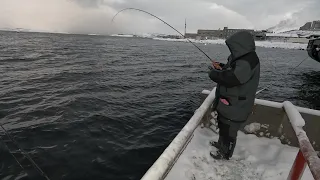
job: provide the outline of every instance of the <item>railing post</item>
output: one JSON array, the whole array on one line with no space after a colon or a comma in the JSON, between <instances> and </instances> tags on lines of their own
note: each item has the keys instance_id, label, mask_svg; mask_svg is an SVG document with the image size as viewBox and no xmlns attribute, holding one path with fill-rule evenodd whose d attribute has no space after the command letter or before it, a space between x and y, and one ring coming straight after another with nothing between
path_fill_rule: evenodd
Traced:
<instances>
[{"instance_id":1,"label":"railing post","mask_svg":"<svg viewBox=\"0 0 320 180\"><path fill-rule=\"evenodd\" d=\"M291 169L288 177L287 180L300 180L303 174L306 167L306 162L304 157L300 149L297 155L293 165Z\"/></svg>"}]
</instances>

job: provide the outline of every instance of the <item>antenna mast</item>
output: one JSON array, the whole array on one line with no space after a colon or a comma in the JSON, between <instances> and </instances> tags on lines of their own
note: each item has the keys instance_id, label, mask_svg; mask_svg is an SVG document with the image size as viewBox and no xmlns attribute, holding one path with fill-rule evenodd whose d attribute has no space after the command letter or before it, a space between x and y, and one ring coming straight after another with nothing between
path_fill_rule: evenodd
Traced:
<instances>
[{"instance_id":1,"label":"antenna mast","mask_svg":"<svg viewBox=\"0 0 320 180\"><path fill-rule=\"evenodd\" d=\"M184 35L186 36L186 30L187 26L186 17L185 20L185 31Z\"/></svg>"}]
</instances>

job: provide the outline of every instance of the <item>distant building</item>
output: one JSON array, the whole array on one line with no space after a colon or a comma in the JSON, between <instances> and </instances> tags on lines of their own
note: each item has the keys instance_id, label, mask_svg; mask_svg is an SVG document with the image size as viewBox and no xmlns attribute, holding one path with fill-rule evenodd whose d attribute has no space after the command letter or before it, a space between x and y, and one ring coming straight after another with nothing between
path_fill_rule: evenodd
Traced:
<instances>
[{"instance_id":1,"label":"distant building","mask_svg":"<svg viewBox=\"0 0 320 180\"><path fill-rule=\"evenodd\" d=\"M266 40L266 31L254 31L253 34L255 40Z\"/></svg>"},{"instance_id":2,"label":"distant building","mask_svg":"<svg viewBox=\"0 0 320 180\"><path fill-rule=\"evenodd\" d=\"M214 30L200 29L196 32L198 33L187 33L187 22L185 18L185 33L184 37L186 38L202 40L213 39L226 39L233 35L234 34L241 31L248 31L253 35L255 40L265 40L266 38L266 31L255 31L251 29L229 29L228 27L224 27L223 30L217 29L219 30Z\"/></svg>"},{"instance_id":3,"label":"distant building","mask_svg":"<svg viewBox=\"0 0 320 180\"><path fill-rule=\"evenodd\" d=\"M200 39L212 39L223 38L224 36L223 32L220 30L200 30L202 29L198 30L197 35L198 35Z\"/></svg>"},{"instance_id":4,"label":"distant building","mask_svg":"<svg viewBox=\"0 0 320 180\"><path fill-rule=\"evenodd\" d=\"M248 29L229 29L228 27L224 27L223 31L224 35L225 40L226 39L233 35L234 34L241 31L247 31L251 33L252 34L254 34L254 30Z\"/></svg>"},{"instance_id":5,"label":"distant building","mask_svg":"<svg viewBox=\"0 0 320 180\"><path fill-rule=\"evenodd\" d=\"M319 30L320 32L320 21L318 20L319 21L308 22L304 25L301 27L300 26L300 30L310 30L315 31L313 30L317 31Z\"/></svg>"},{"instance_id":6,"label":"distant building","mask_svg":"<svg viewBox=\"0 0 320 180\"><path fill-rule=\"evenodd\" d=\"M311 25L311 30L320 30L320 21L313 21Z\"/></svg>"},{"instance_id":7,"label":"distant building","mask_svg":"<svg viewBox=\"0 0 320 180\"><path fill-rule=\"evenodd\" d=\"M196 39L198 35L197 33L185 33L185 38L194 39Z\"/></svg>"},{"instance_id":8,"label":"distant building","mask_svg":"<svg viewBox=\"0 0 320 180\"><path fill-rule=\"evenodd\" d=\"M264 31L255 31L251 29L229 29L228 27L224 27L224 29L222 30L198 30L197 34L199 39L226 39L233 35L234 34L241 31L247 31L251 33L257 41L258 40L265 40L266 36Z\"/></svg>"}]
</instances>

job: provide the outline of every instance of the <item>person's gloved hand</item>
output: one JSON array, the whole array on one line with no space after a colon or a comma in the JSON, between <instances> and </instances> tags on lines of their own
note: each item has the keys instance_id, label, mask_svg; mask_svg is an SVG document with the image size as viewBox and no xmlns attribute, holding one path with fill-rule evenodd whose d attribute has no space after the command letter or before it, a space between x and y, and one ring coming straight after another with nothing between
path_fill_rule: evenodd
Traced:
<instances>
[{"instance_id":1,"label":"person's gloved hand","mask_svg":"<svg viewBox=\"0 0 320 180\"><path fill-rule=\"evenodd\" d=\"M212 64L214 68L218 70L222 70L222 67L221 67L219 62L215 62L215 60Z\"/></svg>"}]
</instances>

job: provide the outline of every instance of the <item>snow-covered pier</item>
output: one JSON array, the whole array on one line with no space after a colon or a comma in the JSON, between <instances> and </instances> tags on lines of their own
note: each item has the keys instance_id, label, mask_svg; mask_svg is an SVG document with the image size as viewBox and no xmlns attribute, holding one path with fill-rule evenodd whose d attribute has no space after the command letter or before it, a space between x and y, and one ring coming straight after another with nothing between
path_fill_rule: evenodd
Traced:
<instances>
[{"instance_id":1,"label":"snow-covered pier","mask_svg":"<svg viewBox=\"0 0 320 180\"><path fill-rule=\"evenodd\" d=\"M205 98L202 105L198 108L193 116L181 131L163 153L142 178L144 180L180 180L188 179L192 180L247 179L277 180L288 179L313 179L320 180L320 160L315 152L320 150L320 111L295 106L289 102L280 103L256 99L253 111L247 122L239 133L237 145L233 156L229 161L215 160L209 156L209 152L215 148L209 145L209 141L218 139L218 136L215 127L215 116L211 109L211 105L214 99L215 89L211 91L203 91Z\"/></svg>"}]
</instances>

